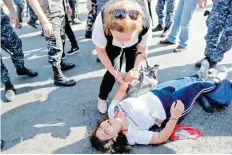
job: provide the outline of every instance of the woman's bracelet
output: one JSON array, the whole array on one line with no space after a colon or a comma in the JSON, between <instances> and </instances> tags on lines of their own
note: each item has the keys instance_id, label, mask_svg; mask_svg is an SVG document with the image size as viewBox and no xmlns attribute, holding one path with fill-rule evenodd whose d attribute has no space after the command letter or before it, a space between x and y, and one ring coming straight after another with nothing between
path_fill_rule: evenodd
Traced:
<instances>
[{"instance_id":1,"label":"woman's bracelet","mask_svg":"<svg viewBox=\"0 0 232 155\"><path fill-rule=\"evenodd\" d=\"M169 120L173 120L178 121L178 119L171 117L170 116Z\"/></svg>"}]
</instances>

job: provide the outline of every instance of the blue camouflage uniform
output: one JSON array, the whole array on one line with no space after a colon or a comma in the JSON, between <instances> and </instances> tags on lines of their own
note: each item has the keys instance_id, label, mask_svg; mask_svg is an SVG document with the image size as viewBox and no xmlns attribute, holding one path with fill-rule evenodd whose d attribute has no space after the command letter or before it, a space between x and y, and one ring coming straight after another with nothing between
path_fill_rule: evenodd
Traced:
<instances>
[{"instance_id":1,"label":"blue camouflage uniform","mask_svg":"<svg viewBox=\"0 0 232 155\"><path fill-rule=\"evenodd\" d=\"M87 20L86 31L86 35L90 35L91 36L92 34L93 26L97 16L97 6L96 2L97 4L96 0L91 0L92 4L92 9L88 14Z\"/></svg>"},{"instance_id":2,"label":"blue camouflage uniform","mask_svg":"<svg viewBox=\"0 0 232 155\"><path fill-rule=\"evenodd\" d=\"M10 20L8 16L4 13L2 7L1 9L1 48L3 49L11 55L11 58L13 63L16 68L23 68L24 66L24 55L22 49L22 42L21 40L15 32L14 30L10 24ZM1 56L1 81L4 85L5 84L8 82L10 82L10 79L8 71L4 65Z\"/></svg>"},{"instance_id":3,"label":"blue camouflage uniform","mask_svg":"<svg viewBox=\"0 0 232 155\"><path fill-rule=\"evenodd\" d=\"M232 45L232 0L215 0L213 6L212 10L208 18L206 23L208 28L207 35L205 36L206 44L205 55L211 62L211 63L215 64L222 60L223 58L224 53L230 50Z\"/></svg>"},{"instance_id":4,"label":"blue camouflage uniform","mask_svg":"<svg viewBox=\"0 0 232 155\"><path fill-rule=\"evenodd\" d=\"M175 0L158 0L157 3L156 10L158 18L158 23L163 26L163 20L164 16L163 9L164 11L165 1L166 3L166 14L165 23L165 27L169 28L171 26L173 18L174 8L175 4Z\"/></svg>"}]
</instances>

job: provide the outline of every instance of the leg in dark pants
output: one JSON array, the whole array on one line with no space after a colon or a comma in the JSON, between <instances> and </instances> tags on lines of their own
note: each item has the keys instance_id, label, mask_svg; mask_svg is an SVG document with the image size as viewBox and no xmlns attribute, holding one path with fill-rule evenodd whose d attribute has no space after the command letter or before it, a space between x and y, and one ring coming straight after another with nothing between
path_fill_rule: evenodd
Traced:
<instances>
[{"instance_id":1,"label":"leg in dark pants","mask_svg":"<svg viewBox=\"0 0 232 155\"><path fill-rule=\"evenodd\" d=\"M17 14L19 21L20 25L23 21L22 18L23 13L24 5L23 3L18 3L16 4L17 8Z\"/></svg>"},{"instance_id":2,"label":"leg in dark pants","mask_svg":"<svg viewBox=\"0 0 232 155\"><path fill-rule=\"evenodd\" d=\"M65 16L65 32L69 39L71 44L72 48L77 48L78 46L75 36L71 27L68 21L68 18L66 14Z\"/></svg>"},{"instance_id":3,"label":"leg in dark pants","mask_svg":"<svg viewBox=\"0 0 232 155\"><path fill-rule=\"evenodd\" d=\"M28 6L30 17L29 21L27 22L29 26L30 25L32 27L37 29L36 24L36 20L37 22L38 18L34 12L30 5L28 5Z\"/></svg>"},{"instance_id":4,"label":"leg in dark pants","mask_svg":"<svg viewBox=\"0 0 232 155\"><path fill-rule=\"evenodd\" d=\"M15 32L10 24L10 21L8 17L5 17L1 22L1 48L2 48L8 52L11 56L12 61L16 69L25 67L24 66L24 55L22 49L22 42L18 36Z\"/></svg>"},{"instance_id":5,"label":"leg in dark pants","mask_svg":"<svg viewBox=\"0 0 232 155\"><path fill-rule=\"evenodd\" d=\"M216 1L214 2L212 10L207 20L207 25L208 29L207 34L205 37L206 43L205 55L212 64L215 64L219 62L223 59L224 53L225 53L231 49L232 43L232 4L230 0L226 0L224 1Z\"/></svg>"},{"instance_id":6,"label":"leg in dark pants","mask_svg":"<svg viewBox=\"0 0 232 155\"><path fill-rule=\"evenodd\" d=\"M76 4L75 0L69 0L69 4L72 10L72 17L71 15L72 22L74 20L75 8L75 2Z\"/></svg>"},{"instance_id":7,"label":"leg in dark pants","mask_svg":"<svg viewBox=\"0 0 232 155\"><path fill-rule=\"evenodd\" d=\"M28 69L24 67L24 55L22 49L22 43L20 39L13 29L11 25L10 26L10 21L8 16L5 16L1 21L1 48L3 49L11 55L11 58L14 65L16 69L17 74L20 75L26 75L30 77L33 77L38 75L38 73ZM15 95L15 91L14 87L11 82L10 79L8 71L4 65L1 57L1 82L6 85L5 86L6 95L5 93L6 98L8 101L12 101ZM4 14L4 12L1 12L1 14Z\"/></svg>"},{"instance_id":8,"label":"leg in dark pants","mask_svg":"<svg viewBox=\"0 0 232 155\"><path fill-rule=\"evenodd\" d=\"M87 21L86 30L85 37L87 38L91 38L92 36L92 34L93 26L97 16L97 7L96 0L92 0L92 9L88 14Z\"/></svg>"},{"instance_id":9,"label":"leg in dark pants","mask_svg":"<svg viewBox=\"0 0 232 155\"><path fill-rule=\"evenodd\" d=\"M1 81L5 86L5 96L6 100L10 102L11 101L13 101L15 97L16 91L12 83L11 83L9 74L7 69L3 63L2 58L1 56Z\"/></svg>"},{"instance_id":10,"label":"leg in dark pants","mask_svg":"<svg viewBox=\"0 0 232 155\"><path fill-rule=\"evenodd\" d=\"M108 96L108 95L111 91L115 82L115 79L113 75L108 71L107 70L104 76L100 87L100 91L99 98L103 100L106 100ZM117 62L121 60L117 59L117 60L115 59L119 56L120 52L120 48L112 46L111 50L107 49L106 50L108 56L113 66L116 64L120 63L121 62Z\"/></svg>"},{"instance_id":11,"label":"leg in dark pants","mask_svg":"<svg viewBox=\"0 0 232 155\"><path fill-rule=\"evenodd\" d=\"M161 84L157 86L159 87L154 90L155 94L157 92L163 94L161 99L165 109L167 117L168 118L171 116L170 111L171 105L178 100L182 101L185 107L185 109L181 117L178 122L182 121L184 117L184 116L190 112L197 98L203 93L208 92L214 89L217 86L212 82L207 82L199 81L199 79L197 75L189 77L181 78L174 80L168 81L162 84Z\"/></svg>"},{"instance_id":12,"label":"leg in dark pants","mask_svg":"<svg viewBox=\"0 0 232 155\"><path fill-rule=\"evenodd\" d=\"M3 63L2 58L1 59L1 83L6 84L6 83L10 83L11 81L10 82L10 77L7 69Z\"/></svg>"}]
</instances>

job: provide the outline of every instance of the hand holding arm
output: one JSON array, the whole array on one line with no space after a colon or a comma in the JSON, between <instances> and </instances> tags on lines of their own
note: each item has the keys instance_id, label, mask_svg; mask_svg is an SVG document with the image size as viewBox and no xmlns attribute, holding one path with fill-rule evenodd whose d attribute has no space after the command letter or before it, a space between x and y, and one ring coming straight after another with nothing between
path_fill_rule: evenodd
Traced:
<instances>
[{"instance_id":1,"label":"hand holding arm","mask_svg":"<svg viewBox=\"0 0 232 155\"><path fill-rule=\"evenodd\" d=\"M123 79L123 75L119 72L115 70L105 50L105 48L101 48L96 46L96 49L98 56L102 63L105 67L115 78L118 82L122 84L122 83L126 83L125 82Z\"/></svg>"}]
</instances>

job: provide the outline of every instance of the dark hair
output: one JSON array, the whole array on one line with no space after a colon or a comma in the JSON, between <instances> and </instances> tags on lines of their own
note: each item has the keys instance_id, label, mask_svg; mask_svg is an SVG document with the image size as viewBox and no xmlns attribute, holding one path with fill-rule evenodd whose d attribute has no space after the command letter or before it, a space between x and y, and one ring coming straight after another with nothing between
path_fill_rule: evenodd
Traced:
<instances>
[{"instance_id":1,"label":"dark hair","mask_svg":"<svg viewBox=\"0 0 232 155\"><path fill-rule=\"evenodd\" d=\"M96 126L95 127L91 136L90 137L90 142L91 144L96 150L101 151L104 153L112 154L116 153L120 154L125 153L129 153L131 149L131 147L132 146L128 145L128 141L126 137L123 133L119 132L116 141L113 141L113 139L103 141L99 139L96 135L96 132L102 122L108 119L109 118L106 118L101 121L98 121Z\"/></svg>"}]
</instances>

